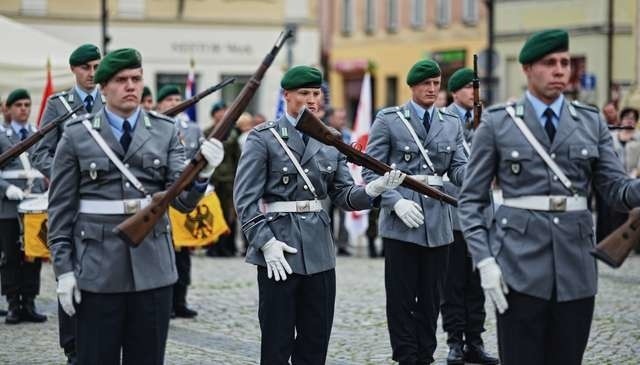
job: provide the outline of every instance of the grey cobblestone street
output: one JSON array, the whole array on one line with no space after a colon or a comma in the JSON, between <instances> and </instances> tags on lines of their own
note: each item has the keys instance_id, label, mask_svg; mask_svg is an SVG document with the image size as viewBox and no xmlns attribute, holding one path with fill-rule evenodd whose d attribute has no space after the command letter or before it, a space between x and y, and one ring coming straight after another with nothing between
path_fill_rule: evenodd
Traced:
<instances>
[{"instance_id":1,"label":"grey cobblestone street","mask_svg":"<svg viewBox=\"0 0 640 365\"><path fill-rule=\"evenodd\" d=\"M214 259L197 256L193 261L193 285L188 297L191 305L200 312L195 320L172 320L170 329L166 364L257 364L259 357L259 330L257 316L256 270L239 258L227 259ZM386 326L383 275L383 259L339 258L337 272L337 302L328 363L337 365L358 364L392 364ZM599 289L591 335L584 364L640 364L640 256L631 257L619 270L612 270L601 265ZM51 266L43 265L41 295L38 300L38 307L49 315L49 319L44 325L22 324L11 326L0 323L0 364L63 364L64 360L57 344L57 321L54 283ZM484 337L490 352L496 353L495 321L493 314L488 314L487 331ZM439 332L439 345L436 364L444 364L447 351L444 334ZM7 308L4 299L1 308ZM492 308L488 305L488 312L492 313Z\"/></svg>"}]
</instances>

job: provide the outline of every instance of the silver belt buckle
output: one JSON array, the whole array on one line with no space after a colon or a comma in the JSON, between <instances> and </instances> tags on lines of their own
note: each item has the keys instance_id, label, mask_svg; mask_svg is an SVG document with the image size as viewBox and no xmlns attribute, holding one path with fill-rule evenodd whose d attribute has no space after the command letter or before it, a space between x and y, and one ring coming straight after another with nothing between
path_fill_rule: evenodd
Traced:
<instances>
[{"instance_id":1,"label":"silver belt buckle","mask_svg":"<svg viewBox=\"0 0 640 365\"><path fill-rule=\"evenodd\" d=\"M555 197L551 197L550 200L550 210L553 211L557 211L562 212L566 211L567 207L567 197L561 197L557 196Z\"/></svg>"},{"instance_id":2,"label":"silver belt buckle","mask_svg":"<svg viewBox=\"0 0 640 365\"><path fill-rule=\"evenodd\" d=\"M124 207L124 213L127 214L134 214L138 212L139 209L140 211L141 204L140 200L134 199L130 199L132 200L125 200L123 201Z\"/></svg>"},{"instance_id":3,"label":"silver belt buckle","mask_svg":"<svg viewBox=\"0 0 640 365\"><path fill-rule=\"evenodd\" d=\"M310 206L310 202L308 201L297 201L296 204L296 208L297 212L309 212L311 208Z\"/></svg>"}]
</instances>

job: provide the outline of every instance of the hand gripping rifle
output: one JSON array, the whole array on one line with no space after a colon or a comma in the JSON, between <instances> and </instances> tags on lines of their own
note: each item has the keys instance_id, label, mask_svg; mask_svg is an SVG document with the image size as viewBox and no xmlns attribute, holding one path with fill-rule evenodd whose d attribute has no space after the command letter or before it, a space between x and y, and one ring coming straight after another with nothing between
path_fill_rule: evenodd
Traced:
<instances>
[{"instance_id":1,"label":"hand gripping rifle","mask_svg":"<svg viewBox=\"0 0 640 365\"><path fill-rule=\"evenodd\" d=\"M38 130L32 135L20 142L14 145L9 149L0 155L0 167L4 166L4 165L20 155L42 139L49 132L57 128L59 124L65 121L82 108L84 104L80 104L66 113L56 118Z\"/></svg>"},{"instance_id":2,"label":"hand gripping rifle","mask_svg":"<svg viewBox=\"0 0 640 365\"><path fill-rule=\"evenodd\" d=\"M329 128L309 111L305 108L301 113L295 128L326 145L333 146L346 156L348 161L355 164L371 170L380 175L392 170L392 168L384 163L366 154L352 146L343 142L341 134ZM453 206L457 206L457 200L453 197L408 176L403 181L402 185L410 189L428 197L445 202Z\"/></svg>"},{"instance_id":3,"label":"hand gripping rifle","mask_svg":"<svg viewBox=\"0 0 640 365\"><path fill-rule=\"evenodd\" d=\"M590 253L595 257L611 267L616 268L620 267L628 256L631 251L640 241L640 208L634 208L629 212L629 216L626 222L606 237L593 248Z\"/></svg>"},{"instance_id":4,"label":"hand gripping rifle","mask_svg":"<svg viewBox=\"0 0 640 365\"><path fill-rule=\"evenodd\" d=\"M159 192L154 195L150 204L118 225L113 231L123 240L133 246L138 246L151 231L158 220L164 215L170 204L180 193L192 184L201 170L205 167L207 162L199 152L185 168L177 180L165 191ZM270 66L287 39L293 36L292 29L286 29L280 36L249 81L244 87L224 115L222 119L207 138L214 138L220 141L224 140L240 115L245 109L256 92L265 73Z\"/></svg>"},{"instance_id":5,"label":"hand gripping rifle","mask_svg":"<svg viewBox=\"0 0 640 365\"><path fill-rule=\"evenodd\" d=\"M480 87L480 83L478 75L478 58L477 54L473 54L473 78L472 82L473 88L473 122L472 127L474 130L478 128L482 112L482 104L480 100L479 91Z\"/></svg>"}]
</instances>

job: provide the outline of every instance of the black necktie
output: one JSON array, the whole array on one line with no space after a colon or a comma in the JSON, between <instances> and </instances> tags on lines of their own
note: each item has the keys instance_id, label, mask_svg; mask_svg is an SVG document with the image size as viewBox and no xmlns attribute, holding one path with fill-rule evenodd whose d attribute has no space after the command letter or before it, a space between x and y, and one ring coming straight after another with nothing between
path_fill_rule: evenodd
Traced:
<instances>
[{"instance_id":1,"label":"black necktie","mask_svg":"<svg viewBox=\"0 0 640 365\"><path fill-rule=\"evenodd\" d=\"M87 95L84 101L85 108L89 114L90 113L92 112L93 103L93 99L92 95Z\"/></svg>"},{"instance_id":2,"label":"black necktie","mask_svg":"<svg viewBox=\"0 0 640 365\"><path fill-rule=\"evenodd\" d=\"M546 121L544 127L547 134L551 142L553 142L554 136L555 138L556 129L553 123L554 112L549 108L547 108L544 113L546 117Z\"/></svg>"},{"instance_id":3,"label":"black necktie","mask_svg":"<svg viewBox=\"0 0 640 365\"><path fill-rule=\"evenodd\" d=\"M471 115L470 111L467 110L464 117L465 117L464 123L466 128L468 125L469 127L469 123L470 121Z\"/></svg>"},{"instance_id":4,"label":"black necktie","mask_svg":"<svg viewBox=\"0 0 640 365\"><path fill-rule=\"evenodd\" d=\"M425 112L423 118L423 124L427 134L429 133L430 127L430 116L428 110L425 110Z\"/></svg>"},{"instance_id":5,"label":"black necktie","mask_svg":"<svg viewBox=\"0 0 640 365\"><path fill-rule=\"evenodd\" d=\"M23 128L21 130L20 128L21 141L26 139L28 135L28 133L27 129Z\"/></svg>"},{"instance_id":6,"label":"black necktie","mask_svg":"<svg viewBox=\"0 0 640 365\"><path fill-rule=\"evenodd\" d=\"M122 130L123 128L123 133L120 139L120 142L125 152L128 150L130 144L132 139L131 134L131 127L130 123L126 120L124 120Z\"/></svg>"},{"instance_id":7,"label":"black necktie","mask_svg":"<svg viewBox=\"0 0 640 365\"><path fill-rule=\"evenodd\" d=\"M307 146L309 140L309 136L303 133L302 135L303 141L306 147L306 144Z\"/></svg>"}]
</instances>

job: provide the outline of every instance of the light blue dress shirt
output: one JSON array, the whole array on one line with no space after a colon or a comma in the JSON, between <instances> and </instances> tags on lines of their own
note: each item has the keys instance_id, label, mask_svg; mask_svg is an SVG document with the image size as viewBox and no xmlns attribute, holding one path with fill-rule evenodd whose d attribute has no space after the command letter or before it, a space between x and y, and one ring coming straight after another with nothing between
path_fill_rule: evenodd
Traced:
<instances>
[{"instance_id":1,"label":"light blue dress shirt","mask_svg":"<svg viewBox=\"0 0 640 365\"><path fill-rule=\"evenodd\" d=\"M547 108L551 108L554 114L552 122L557 130L558 124L562 107L564 100L564 96L561 94L555 101L548 105L543 102L528 91L525 94L527 99L532 105L534 109L536 115L543 129L546 123L547 118L544 114Z\"/></svg>"},{"instance_id":2,"label":"light blue dress shirt","mask_svg":"<svg viewBox=\"0 0 640 365\"><path fill-rule=\"evenodd\" d=\"M424 115L426 109L421 106L411 99L410 102L421 122L424 123L423 119ZM435 109L435 105L432 105L432 106L428 108L430 118L429 122L430 124L433 119Z\"/></svg>"},{"instance_id":3,"label":"light blue dress shirt","mask_svg":"<svg viewBox=\"0 0 640 365\"><path fill-rule=\"evenodd\" d=\"M111 127L113 133L117 140L119 141L123 134L123 124L125 119L117 115L111 111L105 105L105 113L107 117L108 122ZM126 120L130 123L132 132L134 130L140 113L140 107L138 107Z\"/></svg>"},{"instance_id":4,"label":"light blue dress shirt","mask_svg":"<svg viewBox=\"0 0 640 365\"><path fill-rule=\"evenodd\" d=\"M91 93L87 93L78 86L76 85L74 88L76 92L81 99L82 102L84 103L85 100L87 95L91 95L93 99L93 105L95 105L95 102L98 96L98 89L96 86L94 89Z\"/></svg>"}]
</instances>

